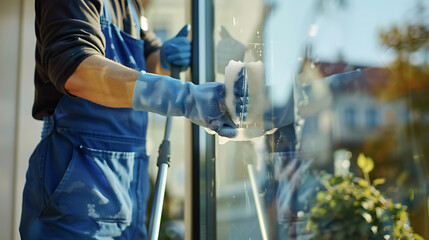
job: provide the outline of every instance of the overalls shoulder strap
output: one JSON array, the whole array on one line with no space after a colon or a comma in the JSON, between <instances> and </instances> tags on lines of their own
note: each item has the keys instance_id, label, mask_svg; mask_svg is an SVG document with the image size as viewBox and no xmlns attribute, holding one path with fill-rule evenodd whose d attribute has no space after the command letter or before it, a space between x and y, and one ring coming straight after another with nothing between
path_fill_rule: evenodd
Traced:
<instances>
[{"instance_id":1,"label":"overalls shoulder strap","mask_svg":"<svg viewBox=\"0 0 429 240\"><path fill-rule=\"evenodd\" d=\"M140 15L137 11L137 10L134 6L134 2L133 4L132 0L128 0L128 5L130 12L132 16L133 21L135 24L136 30L137 28L137 33L140 33L141 29L140 20Z\"/></svg>"},{"instance_id":2,"label":"overalls shoulder strap","mask_svg":"<svg viewBox=\"0 0 429 240\"><path fill-rule=\"evenodd\" d=\"M138 34L139 32L140 34L141 28L140 19L139 14L134 6L134 4L132 0L128 0L128 6L131 16L136 28ZM104 17L105 20L110 23L112 22L112 18L109 6L107 0L103 0L103 8L102 6L101 16Z\"/></svg>"},{"instance_id":3,"label":"overalls shoulder strap","mask_svg":"<svg viewBox=\"0 0 429 240\"><path fill-rule=\"evenodd\" d=\"M107 2L107 0L103 0L103 5L101 13L101 16L105 18L104 19L111 23L112 21L112 19L109 6Z\"/></svg>"}]
</instances>

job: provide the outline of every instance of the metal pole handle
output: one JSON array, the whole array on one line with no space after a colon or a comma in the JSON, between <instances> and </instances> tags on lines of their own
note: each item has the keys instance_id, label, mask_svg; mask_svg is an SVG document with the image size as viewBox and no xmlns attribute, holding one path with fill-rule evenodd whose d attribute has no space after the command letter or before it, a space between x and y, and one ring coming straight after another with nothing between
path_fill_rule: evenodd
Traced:
<instances>
[{"instance_id":1,"label":"metal pole handle","mask_svg":"<svg viewBox=\"0 0 429 240\"><path fill-rule=\"evenodd\" d=\"M268 240L267 228L266 227L265 217L260 199L259 197L257 185L255 178L253 165L249 163L248 165L247 163L247 168L251 185L252 193L253 193L254 201L257 213L257 216L260 228L261 234L263 240Z\"/></svg>"},{"instance_id":2,"label":"metal pole handle","mask_svg":"<svg viewBox=\"0 0 429 240\"><path fill-rule=\"evenodd\" d=\"M171 129L171 117L167 117L165 126L164 139L161 144L159 148L159 152L157 164L158 168L158 172L155 185L154 194L154 198L152 206L150 222L149 229L149 239L154 240L158 239L161 220L162 210L164 199L167 178L167 174L168 168L170 164L170 146L169 137ZM178 79L180 79L180 68L176 66L171 66L171 77Z\"/></svg>"}]
</instances>

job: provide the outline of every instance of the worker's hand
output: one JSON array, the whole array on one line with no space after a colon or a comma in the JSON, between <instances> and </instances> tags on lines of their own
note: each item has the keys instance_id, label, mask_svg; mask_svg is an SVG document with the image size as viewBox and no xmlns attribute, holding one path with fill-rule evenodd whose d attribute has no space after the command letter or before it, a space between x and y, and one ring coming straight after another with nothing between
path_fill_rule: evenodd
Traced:
<instances>
[{"instance_id":1,"label":"worker's hand","mask_svg":"<svg viewBox=\"0 0 429 240\"><path fill-rule=\"evenodd\" d=\"M221 26L221 30L220 33L221 39L218 43L217 48L217 60L216 58L217 66L217 72L224 74L226 66L229 64L230 60L239 61L243 61L246 49L244 45L232 37L230 33L226 29L225 27Z\"/></svg>"},{"instance_id":2,"label":"worker's hand","mask_svg":"<svg viewBox=\"0 0 429 240\"><path fill-rule=\"evenodd\" d=\"M191 46L190 41L186 38L190 30L190 24L186 24L174 38L168 40L162 45L160 53L160 60L162 68L167 69L165 70L170 70L170 65L174 65L179 67L181 71L185 70L189 67L191 59Z\"/></svg>"},{"instance_id":3,"label":"worker's hand","mask_svg":"<svg viewBox=\"0 0 429 240\"><path fill-rule=\"evenodd\" d=\"M223 83L215 82L210 82L199 85L196 85L193 92L193 99L188 99L192 101L186 101L188 111L184 115L196 124L207 128L217 133L221 136L232 138L237 134L237 126L232 120L227 110L225 99L225 86ZM242 104L237 100L237 109L242 109L238 104Z\"/></svg>"},{"instance_id":4,"label":"worker's hand","mask_svg":"<svg viewBox=\"0 0 429 240\"><path fill-rule=\"evenodd\" d=\"M249 93L248 86L246 86L245 81L245 73L244 75L245 68L243 67L238 73L235 79L233 86L233 95L232 104L235 109L235 116L231 117L234 119L235 117L240 118L240 114L243 114L242 118L243 122L247 120L248 113ZM230 111L230 115L234 115L232 113L232 111ZM237 119L238 121L239 123L239 119Z\"/></svg>"},{"instance_id":5,"label":"worker's hand","mask_svg":"<svg viewBox=\"0 0 429 240\"><path fill-rule=\"evenodd\" d=\"M184 83L167 76L151 74L142 71L139 75L135 85L133 96L133 108L137 110L153 112L168 116L183 116L189 119L194 123L212 130L223 136L231 138L237 134L236 126L228 113L225 101L225 84L217 82L210 82L199 85L195 85L190 82ZM233 87L238 89L234 92L235 98L242 98L243 92L238 90L243 88L241 80ZM244 103L241 101L235 101L239 105ZM236 108L241 109L241 107Z\"/></svg>"}]
</instances>

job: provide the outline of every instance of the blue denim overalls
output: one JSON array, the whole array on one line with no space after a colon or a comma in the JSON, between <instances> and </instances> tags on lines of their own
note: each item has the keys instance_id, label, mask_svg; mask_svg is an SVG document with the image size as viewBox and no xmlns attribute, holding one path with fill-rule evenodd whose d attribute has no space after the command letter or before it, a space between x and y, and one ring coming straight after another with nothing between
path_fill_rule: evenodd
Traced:
<instances>
[{"instance_id":1,"label":"blue denim overalls","mask_svg":"<svg viewBox=\"0 0 429 240\"><path fill-rule=\"evenodd\" d=\"M30 158L25 184L20 231L22 239L146 239L146 208L149 192L148 163L145 146L148 117L146 112L140 112L129 109L120 109L108 108L77 97L63 96L56 108L54 115L45 117L41 141ZM106 40L106 57L129 67L140 71L146 69L143 51L143 40L135 39L112 24L111 16L105 0L101 16L101 27ZM133 4L128 0L134 22L139 23L138 15ZM136 26L139 32L141 26Z\"/></svg>"}]
</instances>

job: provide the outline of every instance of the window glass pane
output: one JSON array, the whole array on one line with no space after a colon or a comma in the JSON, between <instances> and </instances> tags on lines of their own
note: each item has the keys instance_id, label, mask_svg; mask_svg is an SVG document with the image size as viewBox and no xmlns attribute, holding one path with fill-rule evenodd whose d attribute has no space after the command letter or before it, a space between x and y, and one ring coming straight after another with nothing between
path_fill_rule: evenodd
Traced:
<instances>
[{"instance_id":1,"label":"window glass pane","mask_svg":"<svg viewBox=\"0 0 429 240\"><path fill-rule=\"evenodd\" d=\"M374 1L322 0L297 1L289 0L218 0L214 3L214 57L216 81L226 83L227 107L240 127L239 134L234 140L216 136L216 239L397 239L415 234L429 239L428 189L429 133L429 65L429 1ZM235 79L243 74L249 95L248 112L245 119L234 107L230 99Z\"/></svg>"}]
</instances>

